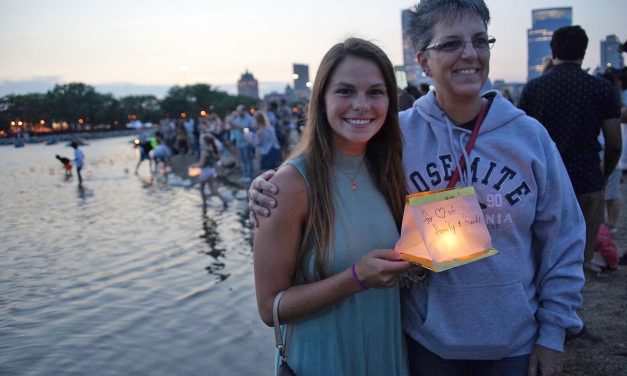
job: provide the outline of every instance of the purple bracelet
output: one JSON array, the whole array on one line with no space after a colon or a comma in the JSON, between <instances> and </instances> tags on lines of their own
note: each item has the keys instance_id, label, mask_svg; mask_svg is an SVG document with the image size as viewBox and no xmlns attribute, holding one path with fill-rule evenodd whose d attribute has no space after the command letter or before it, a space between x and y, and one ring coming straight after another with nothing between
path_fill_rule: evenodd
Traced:
<instances>
[{"instance_id":1,"label":"purple bracelet","mask_svg":"<svg viewBox=\"0 0 627 376\"><path fill-rule=\"evenodd\" d=\"M361 288L363 290L365 290L370 289L362 283L356 274L355 267L355 263L354 263L351 268L353 277L356 282Z\"/></svg>"}]
</instances>

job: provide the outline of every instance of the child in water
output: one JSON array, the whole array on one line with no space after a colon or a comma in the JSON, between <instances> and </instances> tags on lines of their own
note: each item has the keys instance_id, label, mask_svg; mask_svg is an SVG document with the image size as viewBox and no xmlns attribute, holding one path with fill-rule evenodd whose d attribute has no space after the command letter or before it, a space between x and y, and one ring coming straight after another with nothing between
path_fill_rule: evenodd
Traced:
<instances>
[{"instance_id":1,"label":"child in water","mask_svg":"<svg viewBox=\"0 0 627 376\"><path fill-rule=\"evenodd\" d=\"M224 197L219 192L217 187L215 166L220 163L220 155L216 140L211 134L205 134L202 139L202 149L199 161L191 165L193 167L198 167L202 169L199 176L200 190L201 196L203 203L203 208L206 209L206 202L207 198L205 192L205 186L208 185L212 194L217 195L223 203L223 207L227 208L227 203Z\"/></svg>"},{"instance_id":2,"label":"child in water","mask_svg":"<svg viewBox=\"0 0 627 376\"><path fill-rule=\"evenodd\" d=\"M57 154L56 156L56 160L57 159L63 164L65 172L65 177L68 178L72 176L72 167L73 167L70 161L71 160L66 157L63 157Z\"/></svg>"},{"instance_id":3,"label":"child in water","mask_svg":"<svg viewBox=\"0 0 627 376\"><path fill-rule=\"evenodd\" d=\"M167 174L169 170L169 159L171 155L171 150L164 144L163 134L157 131L156 138L157 145L152 151L152 158L154 161L154 174L157 179L163 179L167 184Z\"/></svg>"}]
</instances>

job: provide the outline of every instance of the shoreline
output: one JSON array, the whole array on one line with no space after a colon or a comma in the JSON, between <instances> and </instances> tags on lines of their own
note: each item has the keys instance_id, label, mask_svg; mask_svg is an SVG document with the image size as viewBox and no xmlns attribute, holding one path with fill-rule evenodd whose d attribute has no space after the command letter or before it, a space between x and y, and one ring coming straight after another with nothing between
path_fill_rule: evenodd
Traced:
<instances>
[{"instance_id":1,"label":"shoreline","mask_svg":"<svg viewBox=\"0 0 627 376\"><path fill-rule=\"evenodd\" d=\"M121 130L99 131L69 132L65 133L54 133L31 135L26 138L19 138L25 145L45 143L48 145L52 145L61 142L68 142L76 140L82 140L99 139L117 137L124 137L136 135L141 130L135 129L119 129ZM0 138L0 146L13 146L16 139L16 137L8 137L4 138Z\"/></svg>"}]
</instances>

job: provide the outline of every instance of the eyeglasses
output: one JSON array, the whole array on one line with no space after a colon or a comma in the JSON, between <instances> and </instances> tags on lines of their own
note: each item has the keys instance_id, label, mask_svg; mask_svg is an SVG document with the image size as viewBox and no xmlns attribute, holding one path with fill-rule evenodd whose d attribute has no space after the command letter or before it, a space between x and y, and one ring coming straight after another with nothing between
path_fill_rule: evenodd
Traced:
<instances>
[{"instance_id":1,"label":"eyeglasses","mask_svg":"<svg viewBox=\"0 0 627 376\"><path fill-rule=\"evenodd\" d=\"M461 39L452 39L441 42L432 43L424 48L423 51L429 50L433 49L433 50L445 52L450 53L458 53L464 50L467 43L471 43L474 49L479 52L483 52L487 51L493 47L496 40L494 37L489 36L485 37L478 37L470 41L466 41Z\"/></svg>"}]
</instances>

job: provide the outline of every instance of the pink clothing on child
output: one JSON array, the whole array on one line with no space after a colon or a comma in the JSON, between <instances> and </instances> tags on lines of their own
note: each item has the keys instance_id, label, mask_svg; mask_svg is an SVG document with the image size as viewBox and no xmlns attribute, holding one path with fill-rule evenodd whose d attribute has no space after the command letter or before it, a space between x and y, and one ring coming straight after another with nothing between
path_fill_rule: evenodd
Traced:
<instances>
[{"instance_id":1,"label":"pink clothing on child","mask_svg":"<svg viewBox=\"0 0 627 376\"><path fill-rule=\"evenodd\" d=\"M607 264L609 269L614 270L618 267L618 256L617 247L615 243L612 238L612 235L610 230L605 224L601 224L599 228L598 234L596 240L595 249L600 253L604 260Z\"/></svg>"}]
</instances>

